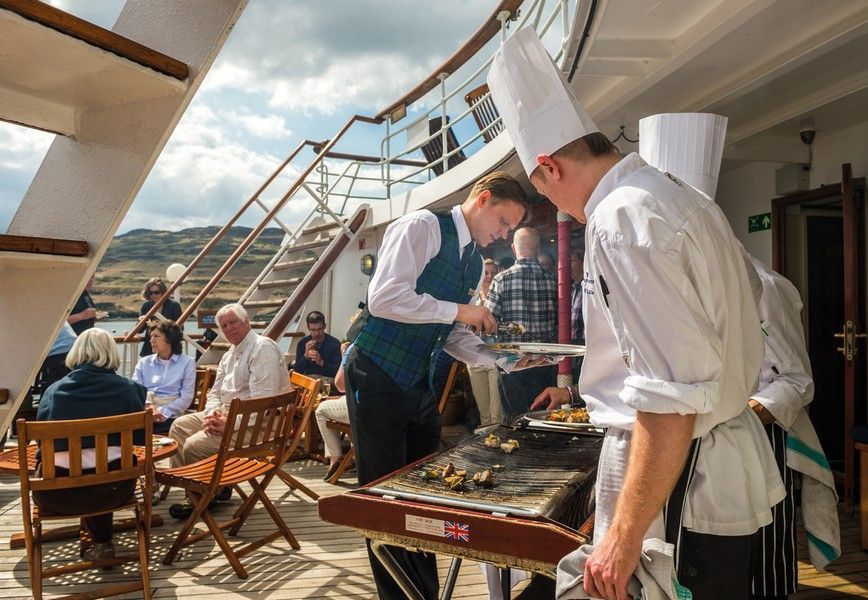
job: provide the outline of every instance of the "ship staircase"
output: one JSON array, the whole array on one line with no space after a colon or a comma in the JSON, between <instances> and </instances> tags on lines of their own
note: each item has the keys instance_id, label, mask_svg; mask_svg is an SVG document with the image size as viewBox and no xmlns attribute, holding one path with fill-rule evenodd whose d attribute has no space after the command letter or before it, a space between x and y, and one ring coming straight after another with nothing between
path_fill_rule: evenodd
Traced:
<instances>
[{"instance_id":1,"label":"ship staircase","mask_svg":"<svg viewBox=\"0 0 868 600\"><path fill-rule=\"evenodd\" d=\"M124 7L110 31L36 0L0 0L0 120L56 134L34 179L17 208L5 234L0 239L0 436L9 428L64 320L100 261L133 200L247 3L243 0L130 2Z\"/></svg>"}]
</instances>

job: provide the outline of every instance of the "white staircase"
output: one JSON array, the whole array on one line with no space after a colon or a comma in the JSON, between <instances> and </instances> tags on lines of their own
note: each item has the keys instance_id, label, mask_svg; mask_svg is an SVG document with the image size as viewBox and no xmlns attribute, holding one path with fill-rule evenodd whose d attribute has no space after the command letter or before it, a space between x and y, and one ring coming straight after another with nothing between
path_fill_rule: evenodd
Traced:
<instances>
[{"instance_id":1,"label":"white staircase","mask_svg":"<svg viewBox=\"0 0 868 600\"><path fill-rule=\"evenodd\" d=\"M0 240L0 319L0 389L8 390L9 401L0 406L0 434L6 431L27 392L59 328L98 263L149 172L245 6L246 0L153 0L127 3L110 32L34 0L0 0L0 119L58 133L9 226ZM85 242L83 256L58 255L50 242ZM23 247L11 242L33 240Z\"/></svg>"}]
</instances>

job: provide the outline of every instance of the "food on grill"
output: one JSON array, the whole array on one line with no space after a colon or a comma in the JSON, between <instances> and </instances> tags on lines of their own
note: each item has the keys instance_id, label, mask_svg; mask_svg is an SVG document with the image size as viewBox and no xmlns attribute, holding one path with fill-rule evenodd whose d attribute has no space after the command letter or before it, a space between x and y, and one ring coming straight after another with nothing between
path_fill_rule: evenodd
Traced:
<instances>
[{"instance_id":1,"label":"food on grill","mask_svg":"<svg viewBox=\"0 0 868 600\"><path fill-rule=\"evenodd\" d=\"M555 410L546 416L546 420L549 421L569 423L589 423L589 416L586 408L571 408L567 409Z\"/></svg>"},{"instance_id":2,"label":"food on grill","mask_svg":"<svg viewBox=\"0 0 868 600\"><path fill-rule=\"evenodd\" d=\"M509 439L505 442L500 444L500 447L502 451L510 455L515 449L519 447L518 441L513 439Z\"/></svg>"},{"instance_id":3,"label":"food on grill","mask_svg":"<svg viewBox=\"0 0 868 600\"><path fill-rule=\"evenodd\" d=\"M491 466L491 470L494 472L500 472L504 470L504 465L499 464L495 464Z\"/></svg>"},{"instance_id":4,"label":"food on grill","mask_svg":"<svg viewBox=\"0 0 868 600\"><path fill-rule=\"evenodd\" d=\"M472 481L478 486L488 489L492 488L494 484L494 476L491 469L487 469L481 472L476 472L473 476Z\"/></svg>"},{"instance_id":5,"label":"food on grill","mask_svg":"<svg viewBox=\"0 0 868 600\"><path fill-rule=\"evenodd\" d=\"M429 470L423 472L423 477L422 475L423 480L432 480L441 478L441 473L440 469L435 467Z\"/></svg>"},{"instance_id":6,"label":"food on grill","mask_svg":"<svg viewBox=\"0 0 868 600\"><path fill-rule=\"evenodd\" d=\"M453 475L444 479L450 490L459 490L463 488L465 480L465 477L462 475Z\"/></svg>"},{"instance_id":7,"label":"food on grill","mask_svg":"<svg viewBox=\"0 0 868 600\"><path fill-rule=\"evenodd\" d=\"M454 466L451 462L447 464L447 465L443 471L442 476L444 480L447 479L455 474L455 468Z\"/></svg>"},{"instance_id":8,"label":"food on grill","mask_svg":"<svg viewBox=\"0 0 868 600\"><path fill-rule=\"evenodd\" d=\"M492 448L497 448L500 446L501 442L500 438L492 433L487 436L484 440L485 446Z\"/></svg>"}]
</instances>

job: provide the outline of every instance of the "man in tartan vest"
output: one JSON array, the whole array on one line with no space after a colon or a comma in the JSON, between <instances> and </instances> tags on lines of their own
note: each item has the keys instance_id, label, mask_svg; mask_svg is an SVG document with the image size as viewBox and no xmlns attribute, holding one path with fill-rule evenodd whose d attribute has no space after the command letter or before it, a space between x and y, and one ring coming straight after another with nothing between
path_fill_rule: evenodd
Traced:
<instances>
[{"instance_id":1,"label":"man in tartan vest","mask_svg":"<svg viewBox=\"0 0 868 600\"><path fill-rule=\"evenodd\" d=\"M345 371L348 405L360 485L368 483L436 451L440 437L440 421L436 399L430 387L430 375L436 356L441 350L468 364L494 368L496 355L478 350L481 340L467 325L480 332L495 333L498 324L486 307L467 304L481 281L482 258L477 248L507 237L527 216L530 203L519 183L506 173L494 172L477 181L465 202L440 215L424 209L403 216L387 227L378 255L378 264L368 290L369 317L350 350ZM392 554L426 598L437 598L439 585L435 557L391 548ZM369 550L369 558L380 598L400 599L406 596Z\"/></svg>"}]
</instances>

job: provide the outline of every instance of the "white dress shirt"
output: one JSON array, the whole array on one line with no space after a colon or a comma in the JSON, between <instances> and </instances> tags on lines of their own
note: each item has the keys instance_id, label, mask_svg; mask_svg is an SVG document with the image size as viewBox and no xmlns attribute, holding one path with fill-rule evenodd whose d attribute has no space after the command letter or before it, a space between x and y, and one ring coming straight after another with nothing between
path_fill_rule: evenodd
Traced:
<instances>
[{"instance_id":1,"label":"white dress shirt","mask_svg":"<svg viewBox=\"0 0 868 600\"><path fill-rule=\"evenodd\" d=\"M771 412L780 426L788 430L801 412L813 399L814 387L800 314L802 305L799 293L790 281L768 268L754 257L752 261L762 283L762 295L758 308L765 345L765 353L757 391L750 396Z\"/></svg>"},{"instance_id":2,"label":"white dress shirt","mask_svg":"<svg viewBox=\"0 0 868 600\"><path fill-rule=\"evenodd\" d=\"M289 377L284 357L276 342L251 330L239 344L230 348L220 360L214 383L207 395L205 414L220 410L225 416L234 397L245 399L267 397L286 391L289 387Z\"/></svg>"},{"instance_id":3,"label":"white dress shirt","mask_svg":"<svg viewBox=\"0 0 868 600\"><path fill-rule=\"evenodd\" d=\"M437 299L429 294L417 294L415 290L417 280L431 259L441 250L440 226L437 216L429 210L419 210L404 215L388 226L378 253L378 266L370 282L368 296L368 311L375 316L403 323L417 324L432 323L454 323L458 310L457 303ZM477 346L482 343L481 339L463 325L455 324L444 345L444 350L456 359L472 366L495 367L496 355L480 351ZM464 248L472 239L460 205L455 205L450 212L458 232L459 256L463 255ZM475 289L481 286L483 272Z\"/></svg>"},{"instance_id":4,"label":"white dress shirt","mask_svg":"<svg viewBox=\"0 0 868 600\"><path fill-rule=\"evenodd\" d=\"M740 250L727 220L716 204L690 187L654 169L634 153L624 158L603 177L586 205L587 226L583 289L587 349L580 380L580 391L595 425L612 428L610 434L622 437L605 447L617 453L629 452L630 439L618 433L632 431L637 411L670 414L696 414L693 438L703 438L693 481L685 504L682 525L703 534L746 535L772 520L769 507L783 498L783 487L761 423L747 408L747 399L755 388L763 353L757 313ZM622 482L615 481L598 492L598 523L605 532L611 514L599 515L602 503L611 512ZM627 456L601 457L601 464L624 462Z\"/></svg>"}]
</instances>

